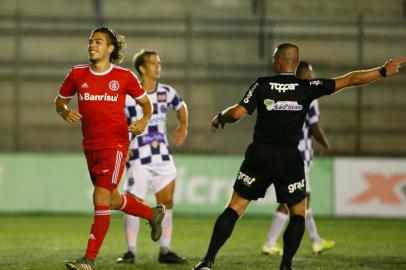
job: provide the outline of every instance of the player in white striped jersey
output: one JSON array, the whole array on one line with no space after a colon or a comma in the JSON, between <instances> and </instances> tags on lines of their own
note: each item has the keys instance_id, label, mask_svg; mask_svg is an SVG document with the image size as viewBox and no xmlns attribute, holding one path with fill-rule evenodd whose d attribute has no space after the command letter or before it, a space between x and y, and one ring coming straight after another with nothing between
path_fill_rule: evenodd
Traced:
<instances>
[{"instance_id":1,"label":"player in white striped jersey","mask_svg":"<svg viewBox=\"0 0 406 270\"><path fill-rule=\"evenodd\" d=\"M316 225L310 205L310 179L309 174L314 152L313 149L312 140L313 136L317 142L322 146L325 153L330 153L331 149L330 145L319 124L319 111L318 100L316 99L311 104L306 116L302 131L302 136L298 147L303 158L305 171L307 199L307 206L305 226L312 242L312 249L314 253L320 253L326 250L330 249L334 246L334 242L322 239L318 234ZM282 255L283 248L276 241L284 228L285 224L289 218L288 210L285 204L279 204L273 221L269 231L266 241L262 247L262 252L265 254L276 255ZM315 77L312 66L308 62L301 61L298 66L296 73L297 76L303 79L313 80Z\"/></svg>"},{"instance_id":2,"label":"player in white striped jersey","mask_svg":"<svg viewBox=\"0 0 406 270\"><path fill-rule=\"evenodd\" d=\"M188 111L185 103L171 86L160 83L161 64L159 55L156 51L148 50L142 50L133 57L133 63L135 68L141 76L141 83L153 105L153 113L144 132L137 136L131 135L131 139L127 166L126 181L124 187L125 191L133 195L139 199L144 200L147 194L148 186L152 186L157 201L166 206L166 213L162 222L162 235L160 239L160 250L158 259L159 263L185 263L186 259L178 255L170 249L172 234L172 218L173 198L175 187L176 169L168 145L166 125L166 116L168 109L176 110L179 124L170 140L176 146L182 145L187 138L188 118ZM128 251L121 257L117 259L117 263L131 263L135 262L136 246L140 220L128 215L124 215L125 229ZM129 124L140 117L142 112L139 106L127 97L125 110Z\"/></svg>"}]
</instances>

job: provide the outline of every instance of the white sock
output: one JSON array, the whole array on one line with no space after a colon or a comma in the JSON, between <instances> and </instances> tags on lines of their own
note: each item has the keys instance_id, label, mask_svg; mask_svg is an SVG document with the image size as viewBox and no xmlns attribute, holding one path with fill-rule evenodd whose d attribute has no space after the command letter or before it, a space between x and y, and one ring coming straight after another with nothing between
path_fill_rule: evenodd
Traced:
<instances>
[{"instance_id":1,"label":"white sock","mask_svg":"<svg viewBox=\"0 0 406 270\"><path fill-rule=\"evenodd\" d=\"M270 228L268 234L267 239L265 243L267 245L275 245L277 240L279 236L283 230L286 222L289 218L289 215L282 212L277 211L273 220Z\"/></svg>"},{"instance_id":2,"label":"white sock","mask_svg":"<svg viewBox=\"0 0 406 270\"><path fill-rule=\"evenodd\" d=\"M125 233L128 250L135 254L136 250L136 244L139 230L140 226L140 221L139 217L131 216L133 215L126 215L128 214L124 215L124 221Z\"/></svg>"},{"instance_id":3,"label":"white sock","mask_svg":"<svg viewBox=\"0 0 406 270\"><path fill-rule=\"evenodd\" d=\"M162 233L159 243L160 241L160 252L164 254L168 252L170 250L170 246L172 237L172 228L173 230L172 222L173 218L172 209L167 209L164 217L162 221Z\"/></svg>"},{"instance_id":4,"label":"white sock","mask_svg":"<svg viewBox=\"0 0 406 270\"><path fill-rule=\"evenodd\" d=\"M318 234L316 224L311 209L308 209L307 212L306 216L305 225L307 231L313 244L319 244L321 240L319 235Z\"/></svg>"}]
</instances>

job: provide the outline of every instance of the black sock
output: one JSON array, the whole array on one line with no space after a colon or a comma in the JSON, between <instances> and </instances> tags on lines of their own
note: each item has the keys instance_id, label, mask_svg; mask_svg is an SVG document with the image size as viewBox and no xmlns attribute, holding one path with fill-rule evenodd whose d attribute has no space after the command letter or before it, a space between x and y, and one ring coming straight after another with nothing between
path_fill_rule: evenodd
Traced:
<instances>
[{"instance_id":1,"label":"black sock","mask_svg":"<svg viewBox=\"0 0 406 270\"><path fill-rule=\"evenodd\" d=\"M218 251L224 244L231 234L233 230L235 224L239 217L237 213L234 209L230 208L226 208L222 214L218 217L214 227L212 235L207 253L205 259L209 260L214 261L216 255Z\"/></svg>"},{"instance_id":2,"label":"black sock","mask_svg":"<svg viewBox=\"0 0 406 270\"><path fill-rule=\"evenodd\" d=\"M292 215L290 219L289 223L285 230L283 237L284 245L283 256L281 266L283 265L289 269L291 268L292 260L300 245L301 240L303 236L305 228L305 217L298 215Z\"/></svg>"}]
</instances>

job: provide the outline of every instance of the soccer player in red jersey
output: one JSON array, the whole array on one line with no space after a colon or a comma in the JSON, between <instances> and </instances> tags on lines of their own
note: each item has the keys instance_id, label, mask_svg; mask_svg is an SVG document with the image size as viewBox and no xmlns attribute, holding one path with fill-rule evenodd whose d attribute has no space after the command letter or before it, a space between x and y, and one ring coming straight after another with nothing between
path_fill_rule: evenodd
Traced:
<instances>
[{"instance_id":1,"label":"soccer player in red jersey","mask_svg":"<svg viewBox=\"0 0 406 270\"><path fill-rule=\"evenodd\" d=\"M123 59L124 37L105 27L94 29L89 37L88 51L90 64L74 66L65 79L55 100L56 110L65 121L72 123L82 120L83 146L91 179L94 186L93 198L94 208L94 221L92 225L86 252L83 258L65 262L65 266L69 269L82 270L93 270L95 260L109 227L111 209L120 210L127 214L141 217L150 221L152 240L157 241L162 233L161 223L165 213L165 207L162 205L152 208L140 201L130 194L120 194L117 189L123 172L128 147L129 131L136 135L143 132L152 113L151 102L135 76L130 70L116 66L114 63L120 63ZM126 97L126 94L132 96L142 108L143 117L128 126L123 110ZM75 94L78 98L79 112L67 107L68 103Z\"/></svg>"}]
</instances>

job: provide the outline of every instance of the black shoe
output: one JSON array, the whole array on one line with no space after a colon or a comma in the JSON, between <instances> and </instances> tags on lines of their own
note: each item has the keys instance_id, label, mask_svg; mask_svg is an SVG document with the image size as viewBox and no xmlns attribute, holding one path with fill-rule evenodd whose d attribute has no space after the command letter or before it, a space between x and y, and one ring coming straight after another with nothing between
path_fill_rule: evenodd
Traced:
<instances>
[{"instance_id":1,"label":"black shoe","mask_svg":"<svg viewBox=\"0 0 406 270\"><path fill-rule=\"evenodd\" d=\"M201 261L192 268L192 270L212 270L212 262L213 261L204 259Z\"/></svg>"},{"instance_id":2,"label":"black shoe","mask_svg":"<svg viewBox=\"0 0 406 270\"><path fill-rule=\"evenodd\" d=\"M150 221L149 222L151 229L151 238L153 241L157 241L160 239L162 232L162 228L161 223L164 217L166 210L165 206L163 205L159 205L153 208L152 209L153 215L153 219Z\"/></svg>"},{"instance_id":3,"label":"black shoe","mask_svg":"<svg viewBox=\"0 0 406 270\"><path fill-rule=\"evenodd\" d=\"M95 262L86 258L80 258L72 261L66 261L65 264L66 268L70 270L94 270L95 268L94 263Z\"/></svg>"},{"instance_id":4,"label":"black shoe","mask_svg":"<svg viewBox=\"0 0 406 270\"><path fill-rule=\"evenodd\" d=\"M160 253L158 259L159 263L172 264L182 264L187 262L187 259L178 255L175 252L169 251L165 254Z\"/></svg>"},{"instance_id":5,"label":"black shoe","mask_svg":"<svg viewBox=\"0 0 406 270\"><path fill-rule=\"evenodd\" d=\"M122 257L118 258L117 258L116 262L118 263L133 264L135 260L135 254L130 251L127 251Z\"/></svg>"},{"instance_id":6,"label":"black shoe","mask_svg":"<svg viewBox=\"0 0 406 270\"><path fill-rule=\"evenodd\" d=\"M291 270L293 269L284 265L280 265L280 269L278 270Z\"/></svg>"}]
</instances>

